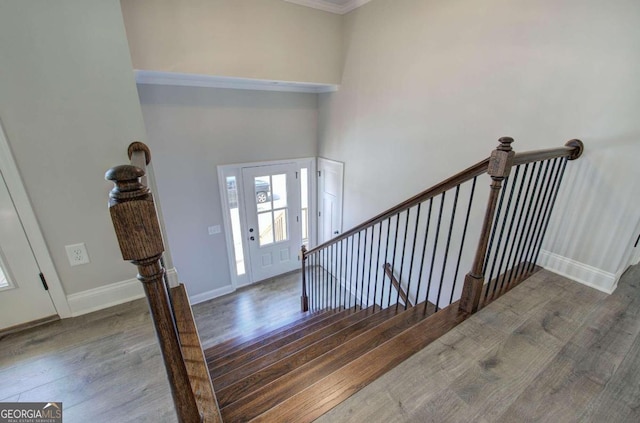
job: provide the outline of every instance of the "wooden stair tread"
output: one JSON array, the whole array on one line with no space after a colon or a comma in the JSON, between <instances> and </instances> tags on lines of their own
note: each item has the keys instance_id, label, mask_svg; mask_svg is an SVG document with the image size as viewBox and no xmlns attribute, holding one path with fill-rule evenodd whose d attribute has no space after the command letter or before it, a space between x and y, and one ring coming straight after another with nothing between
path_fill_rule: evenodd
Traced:
<instances>
[{"instance_id":1,"label":"wooden stair tread","mask_svg":"<svg viewBox=\"0 0 640 423\"><path fill-rule=\"evenodd\" d=\"M235 422L247 422L324 378L329 374L341 368L354 359L372 350L426 318L424 303L404 311L402 311L384 322L313 360L293 370L272 382L254 391L222 409L223 420L228 423ZM286 420L272 420L274 421L294 421Z\"/></svg>"},{"instance_id":2,"label":"wooden stair tread","mask_svg":"<svg viewBox=\"0 0 640 423\"><path fill-rule=\"evenodd\" d=\"M305 321L288 329L283 327L273 330L270 336L261 336L259 339L246 342L234 349L217 356L210 356L205 353L205 357L210 370L215 367L258 348L286 337L296 334L300 337L315 330L330 321L338 320L344 316L353 312L352 308L347 310L331 311L317 316L317 318Z\"/></svg>"},{"instance_id":3,"label":"wooden stair tread","mask_svg":"<svg viewBox=\"0 0 640 423\"><path fill-rule=\"evenodd\" d=\"M305 324L324 319L335 312L333 309L329 311L313 312L307 312L301 313L281 322L276 328L269 326L256 329L248 333L242 334L210 347L204 351L206 357L208 361L214 360L229 353L265 339L276 336L277 334L287 330L295 330Z\"/></svg>"},{"instance_id":4,"label":"wooden stair tread","mask_svg":"<svg viewBox=\"0 0 640 423\"><path fill-rule=\"evenodd\" d=\"M254 372L265 366L297 351L312 343L347 327L356 322L365 318L373 313L373 307L363 310L352 310L344 315L340 314L316 323L296 332L247 352L241 355L228 356L223 360L210 363L209 368L212 379L217 378L241 367L245 368L245 376ZM340 318L334 317L339 315Z\"/></svg>"},{"instance_id":5,"label":"wooden stair tread","mask_svg":"<svg viewBox=\"0 0 640 423\"><path fill-rule=\"evenodd\" d=\"M316 358L355 337L380 324L397 313L394 307L378 311L344 329L334 333L286 357L267 366L263 366L257 371L251 373L245 372L243 368L230 372L217 379L214 383L218 398L219 406L224 407L273 381L294 369Z\"/></svg>"},{"instance_id":6,"label":"wooden stair tread","mask_svg":"<svg viewBox=\"0 0 640 423\"><path fill-rule=\"evenodd\" d=\"M437 313L422 321L382 344L378 347L358 357L346 365L267 410L261 414L244 420L255 422L311 422L423 348L467 318L467 314L460 311L456 302ZM225 422L235 421L225 417L223 408L223 417Z\"/></svg>"}]
</instances>

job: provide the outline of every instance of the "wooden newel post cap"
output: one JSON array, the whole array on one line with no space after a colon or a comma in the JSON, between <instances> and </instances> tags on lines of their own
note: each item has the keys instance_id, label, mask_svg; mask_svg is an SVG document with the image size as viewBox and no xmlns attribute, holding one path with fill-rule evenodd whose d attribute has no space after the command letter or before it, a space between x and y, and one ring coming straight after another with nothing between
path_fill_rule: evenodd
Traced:
<instances>
[{"instance_id":1,"label":"wooden newel post cap","mask_svg":"<svg viewBox=\"0 0 640 423\"><path fill-rule=\"evenodd\" d=\"M512 166L515 153L510 145L514 142L514 139L510 137L503 137L499 139L500 144L492 153L489 161L488 170L488 174L494 179L503 179L509 175Z\"/></svg>"},{"instance_id":2,"label":"wooden newel post cap","mask_svg":"<svg viewBox=\"0 0 640 423\"><path fill-rule=\"evenodd\" d=\"M140 178L145 175L142 169L129 165L122 165L110 169L106 172L105 179L114 181L115 186L110 193L109 208L114 227L121 251L124 260L138 262L160 257L164 249L162 237L153 199L149 189L141 183Z\"/></svg>"},{"instance_id":3,"label":"wooden newel post cap","mask_svg":"<svg viewBox=\"0 0 640 423\"><path fill-rule=\"evenodd\" d=\"M514 139L510 137L502 137L498 140L500 144L497 148L498 150L507 152L512 151L512 149L511 145L514 141Z\"/></svg>"}]
</instances>

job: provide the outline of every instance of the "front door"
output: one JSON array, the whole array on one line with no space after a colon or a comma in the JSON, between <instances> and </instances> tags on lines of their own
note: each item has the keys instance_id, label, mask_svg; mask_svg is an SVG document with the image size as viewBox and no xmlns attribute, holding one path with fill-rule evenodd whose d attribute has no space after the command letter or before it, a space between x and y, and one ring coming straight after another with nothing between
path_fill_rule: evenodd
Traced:
<instances>
[{"instance_id":1,"label":"front door","mask_svg":"<svg viewBox=\"0 0 640 423\"><path fill-rule=\"evenodd\" d=\"M298 166L294 163L242 168L242 176L244 188L249 256L253 281L258 281L280 274L297 269L299 265L298 258L298 252L302 244L301 219L300 185L297 181L298 176Z\"/></svg>"},{"instance_id":2,"label":"front door","mask_svg":"<svg viewBox=\"0 0 640 423\"><path fill-rule=\"evenodd\" d=\"M40 271L34 256L2 174L0 172L0 330L45 318L56 316L57 313L52 301L40 278Z\"/></svg>"}]
</instances>

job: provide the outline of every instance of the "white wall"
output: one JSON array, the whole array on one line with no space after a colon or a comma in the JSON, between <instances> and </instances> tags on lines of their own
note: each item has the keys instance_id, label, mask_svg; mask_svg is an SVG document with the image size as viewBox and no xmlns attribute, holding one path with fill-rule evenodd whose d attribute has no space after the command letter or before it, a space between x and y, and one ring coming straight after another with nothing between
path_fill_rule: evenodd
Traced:
<instances>
[{"instance_id":1,"label":"white wall","mask_svg":"<svg viewBox=\"0 0 640 423\"><path fill-rule=\"evenodd\" d=\"M0 5L0 115L27 191L67 296L136 277L136 269L122 260L107 209L108 192L113 184L104 181L104 173L109 167L127 162L126 148L132 140L144 140L145 132L136 90L119 2L115 0L14 1L1 0ZM65 254L64 245L86 242L91 264L71 268Z\"/></svg>"},{"instance_id":2,"label":"white wall","mask_svg":"<svg viewBox=\"0 0 640 423\"><path fill-rule=\"evenodd\" d=\"M121 0L134 69L290 81L339 84L341 68L341 16L297 5L280 0Z\"/></svg>"},{"instance_id":3,"label":"white wall","mask_svg":"<svg viewBox=\"0 0 640 423\"><path fill-rule=\"evenodd\" d=\"M205 298L211 291L222 290L231 284L224 234L208 235L207 228L212 225L224 225L216 165L316 156L317 95L310 94L251 91L226 89L140 85L138 90L153 156L154 170L162 202L164 218L174 263L191 296L198 295Z\"/></svg>"},{"instance_id":4,"label":"white wall","mask_svg":"<svg viewBox=\"0 0 640 423\"><path fill-rule=\"evenodd\" d=\"M637 208L639 168L636 158L640 157L640 89L636 80L640 63L640 2L629 0L514 1L508 0L488 0L477 2L434 0L375 0L345 16L344 47L345 61L340 92L320 95L319 155L345 162L345 227L349 227L487 156L502 135L514 136L516 151L559 146L573 137L585 141L587 152L580 161L570 164L565 187L574 182L574 192L559 204L555 216L564 215L563 225L552 225L545 248L560 256L575 261L572 266L586 265L612 276L625 266L638 219ZM381 169L386 177L377 177Z\"/></svg>"}]
</instances>

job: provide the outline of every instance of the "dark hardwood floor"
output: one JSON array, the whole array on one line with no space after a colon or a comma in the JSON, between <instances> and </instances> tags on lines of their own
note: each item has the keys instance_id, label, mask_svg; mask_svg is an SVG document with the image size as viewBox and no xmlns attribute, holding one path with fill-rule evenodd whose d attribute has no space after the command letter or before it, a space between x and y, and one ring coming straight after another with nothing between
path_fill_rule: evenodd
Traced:
<instances>
[{"instance_id":1,"label":"dark hardwood floor","mask_svg":"<svg viewBox=\"0 0 640 423\"><path fill-rule=\"evenodd\" d=\"M540 272L320 418L318 422L448 422L461 421L640 422L640 265L625 273L617 291L609 296L545 271ZM55 322L0 338L0 401L63 401L65 422L176 422L160 354L145 301L140 300L84 316ZM194 311L202 340L205 348L226 340L286 324L299 315L299 274L292 274L195 306Z\"/></svg>"}]
</instances>

